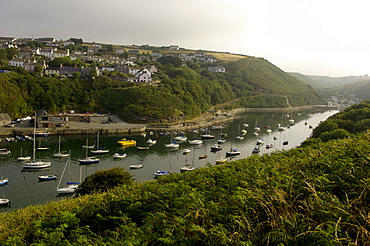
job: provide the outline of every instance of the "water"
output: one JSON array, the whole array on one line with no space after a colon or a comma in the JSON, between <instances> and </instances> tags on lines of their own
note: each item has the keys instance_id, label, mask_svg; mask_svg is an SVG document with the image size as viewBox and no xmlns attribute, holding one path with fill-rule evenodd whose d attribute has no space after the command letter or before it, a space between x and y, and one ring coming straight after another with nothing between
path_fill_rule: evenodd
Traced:
<instances>
[{"instance_id":1,"label":"water","mask_svg":"<svg viewBox=\"0 0 370 246\"><path fill-rule=\"evenodd\" d=\"M230 159L235 160L242 159L252 155L252 150L256 145L256 140L260 137L266 142L261 148L259 155L282 149L286 150L297 146L311 134L312 130L309 126L316 127L319 123L339 111L304 111L292 113L288 117L287 113L250 113L243 115L231 122L227 123L226 128L221 130L211 130L211 134L215 135L215 139L204 140L202 145L194 147L186 142L180 144L180 148L176 150L165 149L164 144L169 143L174 134L162 134L156 131L155 136L127 135L100 135L100 147L106 147L110 150L110 154L99 155L100 160L99 164L87 165L79 165L78 159L85 157L85 150L81 147L86 144L86 138L92 145L98 136L88 135L62 136L61 150L71 151L71 170L68 181L78 181L99 170L117 167L122 167L134 175L135 180L144 181L155 179L153 173L158 170L180 173L180 167L192 165L197 168L209 165L215 165L215 161L221 157L231 148L237 149L241 154ZM32 155L32 141L6 142L4 138L0 148L7 148L11 150L12 155L0 157L0 175L9 178L9 183L0 187L0 198L7 198L11 200L11 207L1 207L0 211L7 211L11 209L23 208L29 205L41 205L61 198L55 190L59 180L47 181L39 181L37 176L42 175L57 174L60 178L66 163L67 158L54 158L52 153L57 152L58 136L52 136L48 138L40 138L36 146L49 147L48 151L36 152L36 157L53 162L49 169L29 170L23 169L17 158L22 153ZM146 141L150 137L158 142L148 150L139 150L135 147L121 148L116 142L123 137L137 140L137 146L147 146ZM226 142L222 145L222 151L211 152L210 147L217 143L221 133L227 133ZM285 131L278 131L276 124L280 123L288 127L290 118L295 119L295 125L290 127ZM127 157L123 159L112 159L114 152L127 153ZM200 133L186 132L189 141L200 136ZM242 128L248 131L243 140L236 140L236 136L241 134ZM259 136L253 135L255 123L261 128ZM143 168L130 170L129 166L135 164L143 164ZM270 125L273 132L268 135L265 126ZM67 173L63 177L61 186L65 185L67 181ZM183 154L185 148L191 149L191 153ZM266 149L266 144L272 144L274 148ZM243 127L243 123L249 123L249 128ZM199 159L199 156L207 155L207 158ZM288 141L288 145L283 145L283 141Z\"/></svg>"}]
</instances>

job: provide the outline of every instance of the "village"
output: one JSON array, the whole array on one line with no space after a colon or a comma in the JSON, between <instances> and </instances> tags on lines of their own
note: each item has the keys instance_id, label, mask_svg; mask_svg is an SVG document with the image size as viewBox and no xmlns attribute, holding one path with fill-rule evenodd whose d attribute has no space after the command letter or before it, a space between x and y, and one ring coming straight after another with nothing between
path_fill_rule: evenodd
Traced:
<instances>
[{"instance_id":1,"label":"village","mask_svg":"<svg viewBox=\"0 0 370 246\"><path fill-rule=\"evenodd\" d=\"M13 48L18 49L18 54L8 62L9 66L21 67L30 72L38 72L43 76L66 78L72 78L76 76L85 77L92 77L107 74L113 71L128 75L123 77L118 76L114 78L127 82L150 84L159 83L160 81L153 79L153 73L157 73L157 69L155 65L139 66L138 63L145 61L154 62L163 56L163 52L156 51L141 53L139 47L125 48L127 47L109 45L96 43L84 43L76 48L75 42L71 39L58 41L54 38L30 38L0 37L0 49ZM199 50L194 53L179 53L180 47L176 45L171 45L165 48L167 55L175 55L182 60L184 65L187 62L196 62L213 63L218 61L212 55L208 55L203 51ZM78 61L92 65L88 67L66 66L61 65L57 66L49 66L47 62L57 58L63 58L68 57L73 61ZM207 69L212 72L225 72L225 68L221 66L211 66ZM28 45L36 42L40 43L44 46L41 48L34 45ZM167 51L176 51L176 54L168 53ZM2 70L0 72L5 73L10 71ZM39 72L37 67L42 68Z\"/></svg>"}]
</instances>

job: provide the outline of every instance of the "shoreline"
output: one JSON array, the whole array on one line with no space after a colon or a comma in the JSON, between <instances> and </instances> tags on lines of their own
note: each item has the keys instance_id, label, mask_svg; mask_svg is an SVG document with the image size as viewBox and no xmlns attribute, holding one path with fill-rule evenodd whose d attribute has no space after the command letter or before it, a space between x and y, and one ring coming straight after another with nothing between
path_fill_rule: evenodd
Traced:
<instances>
[{"instance_id":1,"label":"shoreline","mask_svg":"<svg viewBox=\"0 0 370 246\"><path fill-rule=\"evenodd\" d=\"M67 126L58 128L38 128L37 131L48 131L52 135L87 135L100 133L101 134L120 134L141 133L147 131L161 131L176 130L181 131L190 130L196 128L206 127L231 121L236 118L238 114L248 112L294 112L302 110L321 109L337 109L337 107L331 107L324 105L309 105L305 106L302 106L286 108L239 108L227 111L226 115L219 114L217 117L214 117L214 112L210 111L202 116L189 120L185 120L185 121L166 124L144 124L122 123L101 124L97 123L68 122ZM31 127L26 123L19 123L14 127L0 127L0 136L12 136L17 135L24 136L33 134L33 127Z\"/></svg>"}]
</instances>

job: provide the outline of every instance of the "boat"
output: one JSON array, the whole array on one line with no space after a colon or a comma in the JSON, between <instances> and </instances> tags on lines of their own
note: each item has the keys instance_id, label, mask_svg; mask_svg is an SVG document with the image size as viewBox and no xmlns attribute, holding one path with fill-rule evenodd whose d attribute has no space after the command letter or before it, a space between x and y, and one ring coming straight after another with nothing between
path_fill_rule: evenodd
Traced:
<instances>
[{"instance_id":1,"label":"boat","mask_svg":"<svg viewBox=\"0 0 370 246\"><path fill-rule=\"evenodd\" d=\"M192 151L189 149L184 149L183 152L185 154L190 153Z\"/></svg>"},{"instance_id":2,"label":"boat","mask_svg":"<svg viewBox=\"0 0 370 246\"><path fill-rule=\"evenodd\" d=\"M99 159L93 156L89 157L88 154L88 148L86 148L85 159L79 159L79 163L82 164L95 164L99 162ZM88 139L86 139L86 146L90 146L88 144Z\"/></svg>"},{"instance_id":3,"label":"boat","mask_svg":"<svg viewBox=\"0 0 370 246\"><path fill-rule=\"evenodd\" d=\"M51 134L47 131L38 131L34 132L33 136L36 137L49 137L50 135ZM36 118L35 119L36 121Z\"/></svg>"},{"instance_id":4,"label":"boat","mask_svg":"<svg viewBox=\"0 0 370 246\"><path fill-rule=\"evenodd\" d=\"M284 141L283 144L284 145L288 145L288 141Z\"/></svg>"},{"instance_id":5,"label":"boat","mask_svg":"<svg viewBox=\"0 0 370 246\"><path fill-rule=\"evenodd\" d=\"M122 146L129 146L136 145L137 142L134 140L129 140L125 138L122 139L117 141L117 143L121 145Z\"/></svg>"},{"instance_id":6,"label":"boat","mask_svg":"<svg viewBox=\"0 0 370 246\"><path fill-rule=\"evenodd\" d=\"M66 171L67 170L67 181L69 178L70 168L70 157L69 157L64 168L60 179L57 186L56 191L60 194L73 194L78 187L80 183L80 182L67 182L67 186L60 188L61 181L63 180L63 177ZM67 169L68 168L68 171Z\"/></svg>"},{"instance_id":7,"label":"boat","mask_svg":"<svg viewBox=\"0 0 370 246\"><path fill-rule=\"evenodd\" d=\"M100 142L99 131L97 134L97 140L96 149L92 150L91 149L91 153L96 154L105 154L109 153L109 150L104 147L104 148L99 147Z\"/></svg>"},{"instance_id":8,"label":"boat","mask_svg":"<svg viewBox=\"0 0 370 246\"><path fill-rule=\"evenodd\" d=\"M227 162L227 158L225 157L221 157L223 158L216 159L215 163L216 161L216 164L222 164Z\"/></svg>"},{"instance_id":9,"label":"boat","mask_svg":"<svg viewBox=\"0 0 370 246\"><path fill-rule=\"evenodd\" d=\"M156 144L157 141L149 138L146 142L146 143L151 144Z\"/></svg>"},{"instance_id":10,"label":"boat","mask_svg":"<svg viewBox=\"0 0 370 246\"><path fill-rule=\"evenodd\" d=\"M169 173L171 172L157 170L154 174L155 177L163 176L171 174Z\"/></svg>"},{"instance_id":11,"label":"boat","mask_svg":"<svg viewBox=\"0 0 370 246\"><path fill-rule=\"evenodd\" d=\"M244 129L241 130L242 134L242 135L246 135L248 131Z\"/></svg>"},{"instance_id":12,"label":"boat","mask_svg":"<svg viewBox=\"0 0 370 246\"><path fill-rule=\"evenodd\" d=\"M230 150L226 152L226 155L231 156L235 155L239 155L240 153L241 152L235 149L231 148Z\"/></svg>"},{"instance_id":13,"label":"boat","mask_svg":"<svg viewBox=\"0 0 370 246\"><path fill-rule=\"evenodd\" d=\"M187 140L187 137L183 135L179 135L181 136L176 136L174 139L174 140L183 142Z\"/></svg>"},{"instance_id":14,"label":"boat","mask_svg":"<svg viewBox=\"0 0 370 246\"><path fill-rule=\"evenodd\" d=\"M138 169L143 168L143 165L141 164L135 164L137 165L133 164L135 165L130 165L129 168L132 169Z\"/></svg>"},{"instance_id":15,"label":"boat","mask_svg":"<svg viewBox=\"0 0 370 246\"><path fill-rule=\"evenodd\" d=\"M271 144L267 144L266 146L266 150L267 149L273 148L273 145Z\"/></svg>"},{"instance_id":16,"label":"boat","mask_svg":"<svg viewBox=\"0 0 370 246\"><path fill-rule=\"evenodd\" d=\"M260 139L257 139L256 144L259 145L263 145L264 144L264 140L262 138L258 138Z\"/></svg>"},{"instance_id":17,"label":"boat","mask_svg":"<svg viewBox=\"0 0 370 246\"><path fill-rule=\"evenodd\" d=\"M181 173L184 172L190 171L194 171L195 169L195 167L189 166L183 166L185 167L181 167L180 170Z\"/></svg>"},{"instance_id":18,"label":"boat","mask_svg":"<svg viewBox=\"0 0 370 246\"><path fill-rule=\"evenodd\" d=\"M222 138L223 139L219 139L218 142L218 144L222 144L226 142L226 140Z\"/></svg>"},{"instance_id":19,"label":"boat","mask_svg":"<svg viewBox=\"0 0 370 246\"><path fill-rule=\"evenodd\" d=\"M279 126L278 129L278 131L285 131L287 128L284 126Z\"/></svg>"},{"instance_id":20,"label":"boat","mask_svg":"<svg viewBox=\"0 0 370 246\"><path fill-rule=\"evenodd\" d=\"M22 148L21 146L21 151L20 152L21 156L16 159L19 161L27 161L31 160L31 157L29 156L23 156L22 153Z\"/></svg>"},{"instance_id":21,"label":"boat","mask_svg":"<svg viewBox=\"0 0 370 246\"><path fill-rule=\"evenodd\" d=\"M217 151L222 150L222 146L217 144L215 144L216 145L209 147L212 149L210 150L214 152Z\"/></svg>"},{"instance_id":22,"label":"boat","mask_svg":"<svg viewBox=\"0 0 370 246\"><path fill-rule=\"evenodd\" d=\"M19 136L17 134L16 139L17 139L21 141L25 141L27 139L25 137Z\"/></svg>"},{"instance_id":23,"label":"boat","mask_svg":"<svg viewBox=\"0 0 370 246\"><path fill-rule=\"evenodd\" d=\"M0 185L3 185L8 183L8 178L2 177L0 177Z\"/></svg>"},{"instance_id":24,"label":"boat","mask_svg":"<svg viewBox=\"0 0 370 246\"><path fill-rule=\"evenodd\" d=\"M243 126L247 128L248 126L249 128L249 124L248 123L244 123Z\"/></svg>"},{"instance_id":25,"label":"boat","mask_svg":"<svg viewBox=\"0 0 370 246\"><path fill-rule=\"evenodd\" d=\"M191 145L199 145L203 143L203 141L199 139L194 138L196 139L192 140L190 140L187 142Z\"/></svg>"},{"instance_id":26,"label":"boat","mask_svg":"<svg viewBox=\"0 0 370 246\"><path fill-rule=\"evenodd\" d=\"M124 158L128 155L125 153L121 154L119 153L115 153L113 156L113 158L118 159Z\"/></svg>"},{"instance_id":27,"label":"boat","mask_svg":"<svg viewBox=\"0 0 370 246\"><path fill-rule=\"evenodd\" d=\"M207 155L203 155L198 157L200 158L198 159L203 159L207 158Z\"/></svg>"},{"instance_id":28,"label":"boat","mask_svg":"<svg viewBox=\"0 0 370 246\"><path fill-rule=\"evenodd\" d=\"M1 198L0 201L0 205L6 205L10 203L10 200L5 198Z\"/></svg>"},{"instance_id":29,"label":"boat","mask_svg":"<svg viewBox=\"0 0 370 246\"><path fill-rule=\"evenodd\" d=\"M179 148L180 145L175 141L171 141L169 144L165 144L165 147L168 148L172 149L177 148Z\"/></svg>"},{"instance_id":30,"label":"boat","mask_svg":"<svg viewBox=\"0 0 370 246\"><path fill-rule=\"evenodd\" d=\"M148 150L151 148L148 146L138 146L137 149L140 150Z\"/></svg>"},{"instance_id":31,"label":"boat","mask_svg":"<svg viewBox=\"0 0 370 246\"><path fill-rule=\"evenodd\" d=\"M38 179L41 181L55 180L57 179L57 175L41 175L37 177L39 178Z\"/></svg>"},{"instance_id":32,"label":"boat","mask_svg":"<svg viewBox=\"0 0 370 246\"><path fill-rule=\"evenodd\" d=\"M259 146L257 146L252 150L252 154L255 154L260 152L260 150Z\"/></svg>"},{"instance_id":33,"label":"boat","mask_svg":"<svg viewBox=\"0 0 370 246\"><path fill-rule=\"evenodd\" d=\"M4 156L12 154L11 153L11 151L5 148L1 148L0 151L0 156Z\"/></svg>"},{"instance_id":34,"label":"boat","mask_svg":"<svg viewBox=\"0 0 370 246\"><path fill-rule=\"evenodd\" d=\"M68 157L69 155L69 153L65 152L61 152L61 136L59 136L58 145L57 144L58 148L58 152L53 154L54 157L60 157L60 158L64 157Z\"/></svg>"},{"instance_id":35,"label":"boat","mask_svg":"<svg viewBox=\"0 0 370 246\"><path fill-rule=\"evenodd\" d=\"M216 137L214 135L208 134L205 134L201 135L201 138L206 139L213 139Z\"/></svg>"},{"instance_id":36,"label":"boat","mask_svg":"<svg viewBox=\"0 0 370 246\"><path fill-rule=\"evenodd\" d=\"M240 135L239 135L235 138L238 140L243 140L244 138L244 136Z\"/></svg>"},{"instance_id":37,"label":"boat","mask_svg":"<svg viewBox=\"0 0 370 246\"><path fill-rule=\"evenodd\" d=\"M271 129L267 129L266 131L267 133L271 133L273 131Z\"/></svg>"},{"instance_id":38,"label":"boat","mask_svg":"<svg viewBox=\"0 0 370 246\"><path fill-rule=\"evenodd\" d=\"M7 137L4 139L8 142L15 142L18 140L16 138L12 137Z\"/></svg>"},{"instance_id":39,"label":"boat","mask_svg":"<svg viewBox=\"0 0 370 246\"><path fill-rule=\"evenodd\" d=\"M28 162L24 162L22 163L22 167L28 169L37 169L46 168L51 166L51 162L41 161L42 160L36 161L36 141L34 137L33 139L33 151L32 160ZM34 134L36 131L36 112L35 114L34 129Z\"/></svg>"}]
</instances>

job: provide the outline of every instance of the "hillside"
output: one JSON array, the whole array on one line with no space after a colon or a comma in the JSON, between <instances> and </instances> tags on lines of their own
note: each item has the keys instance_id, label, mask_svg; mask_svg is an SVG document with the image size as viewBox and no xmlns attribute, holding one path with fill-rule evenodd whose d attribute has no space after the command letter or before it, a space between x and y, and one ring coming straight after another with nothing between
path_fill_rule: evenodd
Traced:
<instances>
[{"instance_id":1,"label":"hillside","mask_svg":"<svg viewBox=\"0 0 370 246\"><path fill-rule=\"evenodd\" d=\"M3 245L37 244L42 245L48 244L143 245L367 245L370 239L369 232L369 179L370 131L365 131L340 139L323 142L319 139L311 139L303 143L301 147L268 155L252 157L222 165L199 169L181 174L172 174L147 183L120 186L107 193L88 195L40 206L31 207L1 214L0 239ZM355 120L369 110L370 102L365 102L348 109L338 117L348 121Z\"/></svg>"},{"instance_id":2,"label":"hillside","mask_svg":"<svg viewBox=\"0 0 370 246\"><path fill-rule=\"evenodd\" d=\"M367 75L365 76L352 76L338 77L320 76L310 75L306 75L309 77L314 80L318 83L322 85L324 87L341 87L341 86L353 84L364 80L368 80L369 79Z\"/></svg>"},{"instance_id":3,"label":"hillside","mask_svg":"<svg viewBox=\"0 0 370 246\"><path fill-rule=\"evenodd\" d=\"M260 58L242 56L225 53L213 53L214 57L225 58L214 63L187 62L185 67L181 59L173 54L159 58L156 62L143 61L141 65L155 65L159 71L153 75L154 79L160 83L152 84L142 84L130 82L124 82L125 75L120 74L115 76L105 75L82 78L76 75L72 78L60 77L41 77L34 74L30 74L20 68L3 66L0 69L10 69L12 73L0 74L0 79L3 84L2 91L16 90L15 94L4 94L3 101L8 103L8 107L2 107L1 113L8 113L14 117L21 117L29 114L34 110L42 109L53 113L64 112L71 109L86 112L111 112L130 122L144 123L153 122L174 122L193 118L198 116L217 105L226 104L228 109L242 107L284 108L294 106L321 104L325 104L326 100L319 96L312 87L306 85L294 77L286 73L264 59ZM207 68L211 66L222 66L226 68L226 73L212 72ZM73 65L73 61L68 60L68 65ZM17 94L17 101L11 98Z\"/></svg>"},{"instance_id":4,"label":"hillside","mask_svg":"<svg viewBox=\"0 0 370 246\"><path fill-rule=\"evenodd\" d=\"M315 80L309 76L298 73L295 73L289 72L289 74L299 79L304 83L310 85L315 88L325 87L324 86L324 85Z\"/></svg>"}]
</instances>

